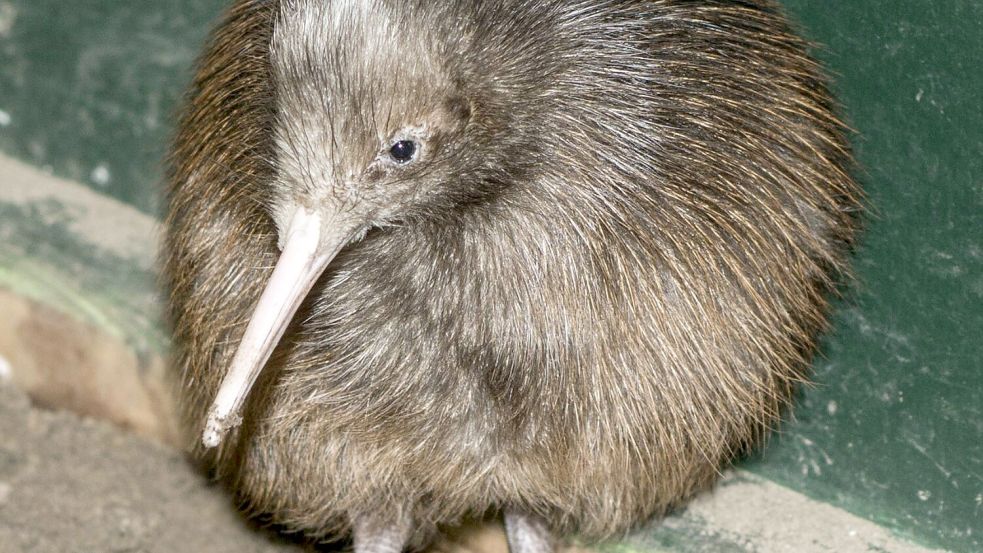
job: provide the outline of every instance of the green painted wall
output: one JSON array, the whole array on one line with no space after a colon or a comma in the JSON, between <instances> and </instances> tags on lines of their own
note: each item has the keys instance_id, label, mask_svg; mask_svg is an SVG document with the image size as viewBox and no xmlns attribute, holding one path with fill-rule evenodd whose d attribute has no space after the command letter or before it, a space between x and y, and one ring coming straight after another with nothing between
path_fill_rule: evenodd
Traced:
<instances>
[{"instance_id":1,"label":"green painted wall","mask_svg":"<svg viewBox=\"0 0 983 553\"><path fill-rule=\"evenodd\" d=\"M857 261L859 284L841 306L823 358L816 362L817 387L803 394L796 419L752 470L827 501L835 503L932 543L963 551L983 551L983 228L983 3L976 0L888 0L837 2L810 0L786 0L786 5L807 27L809 36L825 45L822 56L837 75L837 90L851 124L858 130L855 145L874 212Z\"/></svg>"},{"instance_id":2,"label":"green painted wall","mask_svg":"<svg viewBox=\"0 0 983 553\"><path fill-rule=\"evenodd\" d=\"M177 105L206 30L219 14L225 2L209 0L0 0L0 150L88 185L151 213L156 209L155 187L159 177L162 157Z\"/></svg>"},{"instance_id":3,"label":"green painted wall","mask_svg":"<svg viewBox=\"0 0 983 553\"><path fill-rule=\"evenodd\" d=\"M785 5L823 49L818 52L833 72L847 118L858 131L855 144L874 211L857 262L858 284L841 304L815 373L816 386L802 392L795 418L761 455L744 463L751 470L815 497L884 524L918 541L959 551L983 551L983 315L983 69L983 3L978 0L851 0L785 0ZM152 214L156 208L155 189L174 109L200 41L224 3L218 0L0 0L0 150L88 185Z\"/></svg>"}]
</instances>

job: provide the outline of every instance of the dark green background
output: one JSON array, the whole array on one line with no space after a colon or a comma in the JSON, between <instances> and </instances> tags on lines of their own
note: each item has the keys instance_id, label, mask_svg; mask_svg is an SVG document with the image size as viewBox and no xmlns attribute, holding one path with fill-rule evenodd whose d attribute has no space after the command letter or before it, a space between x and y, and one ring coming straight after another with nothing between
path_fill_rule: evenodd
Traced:
<instances>
[{"instance_id":1,"label":"dark green background","mask_svg":"<svg viewBox=\"0 0 983 553\"><path fill-rule=\"evenodd\" d=\"M809 494L930 542L962 551L983 551L983 330L983 7L979 0L789 1L785 3L813 38L826 45L820 55L837 76L835 88L858 135L854 142L873 210L857 264L859 284L837 313L834 335L827 340L824 357L816 362L817 388L805 393L796 414L798 420L752 469Z\"/></svg>"},{"instance_id":2,"label":"dark green background","mask_svg":"<svg viewBox=\"0 0 983 553\"><path fill-rule=\"evenodd\" d=\"M745 463L745 467L819 499L882 523L917 541L958 551L983 551L983 379L979 367L983 353L983 75L983 3L978 0L786 0L785 5L810 38L823 45L816 54L828 63L848 121L858 130L855 145L873 211L857 261L858 283L840 304L834 327L816 364L816 386L802 393L794 422L787 424L764 454ZM218 0L0 0L0 150L84 183L153 214L162 158L175 107L204 34L224 3Z\"/></svg>"}]
</instances>

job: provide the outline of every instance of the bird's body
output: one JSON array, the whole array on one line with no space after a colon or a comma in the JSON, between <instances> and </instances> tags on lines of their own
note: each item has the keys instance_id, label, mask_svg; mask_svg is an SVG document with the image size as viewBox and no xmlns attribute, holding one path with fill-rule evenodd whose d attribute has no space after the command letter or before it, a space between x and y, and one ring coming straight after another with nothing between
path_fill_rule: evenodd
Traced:
<instances>
[{"instance_id":1,"label":"bird's body","mask_svg":"<svg viewBox=\"0 0 983 553\"><path fill-rule=\"evenodd\" d=\"M608 536L664 511L713 479L721 465L771 427L803 372L825 318L825 301L853 233L858 190L846 173L850 159L819 71L768 1L599 0L457 0L449 2L388 0L239 0L203 58L175 149L168 203L165 267L188 428L200 431L247 323L301 212L315 215L333 254L283 336L242 409L242 425L216 450L197 449L254 509L314 536L331 536L355 527L410 519L421 539L437 524L495 508L530 514L556 533Z\"/></svg>"}]
</instances>

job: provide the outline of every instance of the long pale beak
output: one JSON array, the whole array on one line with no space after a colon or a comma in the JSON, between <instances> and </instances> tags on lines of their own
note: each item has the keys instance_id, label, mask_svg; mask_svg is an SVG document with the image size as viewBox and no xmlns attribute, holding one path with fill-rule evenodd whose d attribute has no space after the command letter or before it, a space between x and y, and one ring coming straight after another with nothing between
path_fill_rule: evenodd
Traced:
<instances>
[{"instance_id":1,"label":"long pale beak","mask_svg":"<svg viewBox=\"0 0 983 553\"><path fill-rule=\"evenodd\" d=\"M293 316L325 268L350 238L351 232L323 232L322 214L300 208L294 213L288 228L281 255L249 321L243 337L211 407L202 436L202 443L209 448L219 445L227 432L241 422L240 410L260 373L283 335Z\"/></svg>"}]
</instances>

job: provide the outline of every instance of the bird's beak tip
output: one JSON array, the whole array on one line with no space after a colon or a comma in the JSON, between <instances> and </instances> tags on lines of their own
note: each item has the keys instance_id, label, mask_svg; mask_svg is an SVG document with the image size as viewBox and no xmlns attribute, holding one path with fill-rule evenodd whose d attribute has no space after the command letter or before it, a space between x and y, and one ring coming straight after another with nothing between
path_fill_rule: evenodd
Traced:
<instances>
[{"instance_id":1,"label":"bird's beak tip","mask_svg":"<svg viewBox=\"0 0 983 553\"><path fill-rule=\"evenodd\" d=\"M281 254L248 322L246 329L210 409L201 441L207 447L217 447L229 430L241 422L240 411L258 376L282 337L293 316L326 267L355 232L346 225L325 226L324 213L302 207L295 210L290 219L283 241Z\"/></svg>"}]
</instances>

